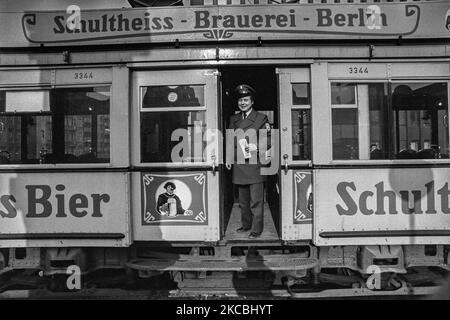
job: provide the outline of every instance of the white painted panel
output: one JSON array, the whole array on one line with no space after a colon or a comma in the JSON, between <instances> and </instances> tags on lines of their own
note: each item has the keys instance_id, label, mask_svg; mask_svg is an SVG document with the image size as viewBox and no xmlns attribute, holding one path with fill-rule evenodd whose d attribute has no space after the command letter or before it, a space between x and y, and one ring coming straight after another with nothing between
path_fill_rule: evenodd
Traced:
<instances>
[{"instance_id":1,"label":"white painted panel","mask_svg":"<svg viewBox=\"0 0 450 320\"><path fill-rule=\"evenodd\" d=\"M330 63L328 67L328 77L331 79L356 79L383 79L387 77L387 68L386 64L382 63Z\"/></svg>"},{"instance_id":2,"label":"white painted panel","mask_svg":"<svg viewBox=\"0 0 450 320\"><path fill-rule=\"evenodd\" d=\"M32 240L43 245L54 245L56 241L62 245L76 245L80 243L86 244L90 239L90 234L98 234L95 238L104 244L109 243L114 246L120 245L124 246L129 244L129 205L128 174L105 172L101 173L66 172L62 173L0 173L0 214L1 218L0 233L0 246L4 247L10 245L8 238L10 235L24 246L28 240L21 240L22 235L26 236L43 234L50 238L46 241L42 240ZM64 235L81 234L80 240L71 240L63 239ZM118 239L107 239L109 234L122 234ZM64 240L51 240L51 234L56 234L56 238L60 237ZM102 240L101 234L105 235Z\"/></svg>"},{"instance_id":3,"label":"white painted panel","mask_svg":"<svg viewBox=\"0 0 450 320\"><path fill-rule=\"evenodd\" d=\"M286 165L299 164L299 161L294 162L292 152L292 83L301 82L310 82L309 74L310 68L299 68L295 69L289 68L276 70L278 74L279 92L280 120L280 152L279 159L281 167L280 175L281 211L282 215L281 220L281 238L286 241L307 240L312 238L312 219L303 219L298 212L297 193L297 184L294 179L297 179L297 170L290 169L286 170ZM308 161L303 161L303 165L308 164Z\"/></svg>"},{"instance_id":4,"label":"white painted panel","mask_svg":"<svg viewBox=\"0 0 450 320\"><path fill-rule=\"evenodd\" d=\"M56 69L56 75L55 77L56 85L67 84L87 84L104 83L108 83L112 82L112 70L109 68L82 68L78 69Z\"/></svg>"},{"instance_id":5,"label":"white painted panel","mask_svg":"<svg viewBox=\"0 0 450 320\"><path fill-rule=\"evenodd\" d=\"M330 88L328 80L328 64L323 62L314 64L311 67L311 97L312 119L312 155L314 164L326 164L331 162L332 153L331 114L331 107Z\"/></svg>"},{"instance_id":6,"label":"white painted panel","mask_svg":"<svg viewBox=\"0 0 450 320\"><path fill-rule=\"evenodd\" d=\"M419 79L425 77L450 77L450 63L394 63L390 65L391 71L391 78L408 77L415 78Z\"/></svg>"},{"instance_id":7,"label":"white painted panel","mask_svg":"<svg viewBox=\"0 0 450 320\"><path fill-rule=\"evenodd\" d=\"M113 67L113 80L111 90L111 103L110 116L111 136L111 162L113 166L128 166L130 162L129 156L130 132L129 134L130 114L129 73L129 69L125 67Z\"/></svg>"},{"instance_id":8,"label":"white painted panel","mask_svg":"<svg viewBox=\"0 0 450 320\"><path fill-rule=\"evenodd\" d=\"M51 81L51 70L8 70L6 71L0 71L0 85L5 85L9 86L16 85L22 86L27 85L49 85Z\"/></svg>"},{"instance_id":9,"label":"white painted panel","mask_svg":"<svg viewBox=\"0 0 450 320\"><path fill-rule=\"evenodd\" d=\"M315 180L314 241L316 245L345 245L368 244L376 245L389 244L410 244L449 243L450 237L446 236L446 232L450 232L449 183L450 170L446 168L403 168L387 169L365 168L363 169L320 169L316 171ZM420 236L408 235L402 236L402 232L428 232L433 231L441 231L441 236ZM387 232L381 236L368 237L363 236L363 232ZM354 236L338 236L346 232L354 233ZM362 232L359 236L353 232ZM405 200L409 198L409 205Z\"/></svg>"}]
</instances>

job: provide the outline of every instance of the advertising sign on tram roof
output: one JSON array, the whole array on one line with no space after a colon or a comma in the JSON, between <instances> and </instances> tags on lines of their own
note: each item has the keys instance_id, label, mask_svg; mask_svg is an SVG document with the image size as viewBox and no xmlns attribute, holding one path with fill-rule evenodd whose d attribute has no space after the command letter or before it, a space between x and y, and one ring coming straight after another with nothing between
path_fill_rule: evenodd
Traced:
<instances>
[{"instance_id":1,"label":"advertising sign on tram roof","mask_svg":"<svg viewBox=\"0 0 450 320\"><path fill-rule=\"evenodd\" d=\"M19 13L0 13L0 28L12 31L0 33L0 46L5 47L50 46L61 45L87 45L131 43L169 43L177 40L181 42L228 41L238 41L255 40L259 37L263 40L340 40L416 38L450 38L450 3L446 1L434 1L425 3L411 2L400 3L322 4L294 5L290 4L276 5L240 5L172 7L131 8L100 10L84 10L74 5L66 11L30 11Z\"/></svg>"}]
</instances>

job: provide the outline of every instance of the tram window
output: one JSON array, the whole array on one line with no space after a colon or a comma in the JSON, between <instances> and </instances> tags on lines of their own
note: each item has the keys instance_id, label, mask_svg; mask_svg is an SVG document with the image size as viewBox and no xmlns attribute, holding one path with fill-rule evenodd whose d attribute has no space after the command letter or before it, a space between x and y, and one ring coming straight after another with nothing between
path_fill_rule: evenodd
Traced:
<instances>
[{"instance_id":1,"label":"tram window","mask_svg":"<svg viewBox=\"0 0 450 320\"><path fill-rule=\"evenodd\" d=\"M311 111L306 109L299 109L297 110L292 110L292 130L293 138L292 142L293 144L292 148L293 160L311 160Z\"/></svg>"},{"instance_id":2,"label":"tram window","mask_svg":"<svg viewBox=\"0 0 450 320\"><path fill-rule=\"evenodd\" d=\"M331 90L332 112L332 125L333 147L333 159L340 160L359 159L358 115L358 111L356 103L356 84L348 83L331 83Z\"/></svg>"},{"instance_id":3,"label":"tram window","mask_svg":"<svg viewBox=\"0 0 450 320\"><path fill-rule=\"evenodd\" d=\"M14 91L12 95L7 91L0 91L0 163L15 163L19 164L34 163L78 163L109 162L110 139L109 134L109 105L110 101L109 87L90 87L88 88L61 88L49 90L47 95L39 93L39 91ZM20 111L12 105L8 105L8 101L14 101L16 106L21 105Z\"/></svg>"},{"instance_id":4,"label":"tram window","mask_svg":"<svg viewBox=\"0 0 450 320\"><path fill-rule=\"evenodd\" d=\"M358 132L358 110L355 108L345 108L341 109L332 109L332 124L333 146L333 159L340 160L355 159L359 159Z\"/></svg>"},{"instance_id":5,"label":"tram window","mask_svg":"<svg viewBox=\"0 0 450 320\"><path fill-rule=\"evenodd\" d=\"M388 100L387 87L387 83L374 83L370 84L358 84L360 93L368 92L368 94L361 94L368 99L364 102L362 96L359 105L359 111L364 114L368 104L369 130L369 148L366 144L363 146L366 150L369 149L369 154L362 154L363 158L372 160L387 159L389 158L388 132L389 132L388 114L389 110L387 102ZM361 129L367 128L360 124Z\"/></svg>"},{"instance_id":6,"label":"tram window","mask_svg":"<svg viewBox=\"0 0 450 320\"><path fill-rule=\"evenodd\" d=\"M164 86L149 86L141 88L142 103L141 106L141 161L150 163L173 162L204 162L203 151L206 145L202 138L206 128L206 113L204 85L166 85ZM172 134L178 129L181 135L186 134L176 141L172 141ZM174 147L182 145L180 152L176 152ZM174 159L172 156L172 150L175 150L174 155Z\"/></svg>"},{"instance_id":7,"label":"tram window","mask_svg":"<svg viewBox=\"0 0 450 320\"><path fill-rule=\"evenodd\" d=\"M388 153L389 147L387 143L389 127L388 120L387 89L387 84L383 83L360 84L338 83L332 83L331 97L332 101L333 115L333 159L340 160L365 160L388 159L389 155Z\"/></svg>"},{"instance_id":8,"label":"tram window","mask_svg":"<svg viewBox=\"0 0 450 320\"><path fill-rule=\"evenodd\" d=\"M42 116L28 115L7 116L1 115L0 118L0 164L38 163L43 151L48 152L52 152L52 120L51 116Z\"/></svg>"},{"instance_id":9,"label":"tram window","mask_svg":"<svg viewBox=\"0 0 450 320\"><path fill-rule=\"evenodd\" d=\"M292 83L292 104L293 104L291 112L292 126L292 150L293 160L311 160L311 116L310 93L310 88L309 83Z\"/></svg>"},{"instance_id":10,"label":"tram window","mask_svg":"<svg viewBox=\"0 0 450 320\"><path fill-rule=\"evenodd\" d=\"M141 156L142 162L179 162L172 158L171 154L174 147L182 142L185 147L183 150L184 154L176 154L176 156L181 158L184 162L200 162L204 161L202 151L207 146L202 138L206 128L205 115L205 111L183 111L169 112L166 111L162 112L141 112ZM187 137L187 141L171 141L171 135L177 129L186 129ZM195 143L201 142L201 148L195 148Z\"/></svg>"},{"instance_id":11,"label":"tram window","mask_svg":"<svg viewBox=\"0 0 450 320\"><path fill-rule=\"evenodd\" d=\"M142 104L142 108L147 109L145 108L179 107L185 107L204 106L204 85L192 85L188 86L186 85L173 86L154 86L144 87L142 91L143 97Z\"/></svg>"},{"instance_id":12,"label":"tram window","mask_svg":"<svg viewBox=\"0 0 450 320\"><path fill-rule=\"evenodd\" d=\"M447 83L403 82L405 83L393 83L392 88L392 106L394 114L397 147L395 156L399 159L418 159L449 158L448 114L448 98Z\"/></svg>"},{"instance_id":13,"label":"tram window","mask_svg":"<svg viewBox=\"0 0 450 320\"><path fill-rule=\"evenodd\" d=\"M332 83L331 88L331 92L332 104L335 105L355 105L356 98L356 86L355 84L347 83Z\"/></svg>"},{"instance_id":14,"label":"tram window","mask_svg":"<svg viewBox=\"0 0 450 320\"><path fill-rule=\"evenodd\" d=\"M309 83L292 83L292 104L295 105L310 105Z\"/></svg>"},{"instance_id":15,"label":"tram window","mask_svg":"<svg viewBox=\"0 0 450 320\"><path fill-rule=\"evenodd\" d=\"M346 84L332 83L331 87L333 138L333 159L339 160L352 159L368 160L385 159L432 159L449 158L448 111L448 93L447 84L443 82L393 82L389 92L387 83L370 83Z\"/></svg>"}]
</instances>

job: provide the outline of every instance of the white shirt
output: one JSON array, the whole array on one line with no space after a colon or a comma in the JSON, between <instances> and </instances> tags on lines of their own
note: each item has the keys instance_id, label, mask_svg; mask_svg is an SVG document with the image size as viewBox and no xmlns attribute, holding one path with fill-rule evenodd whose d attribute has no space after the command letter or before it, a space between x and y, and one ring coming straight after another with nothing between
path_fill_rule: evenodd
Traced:
<instances>
[{"instance_id":1,"label":"white shirt","mask_svg":"<svg viewBox=\"0 0 450 320\"><path fill-rule=\"evenodd\" d=\"M246 112L245 111L246 117L244 118L244 115L243 118L244 119L247 118L248 118L249 114L254 110L252 108L250 109Z\"/></svg>"}]
</instances>

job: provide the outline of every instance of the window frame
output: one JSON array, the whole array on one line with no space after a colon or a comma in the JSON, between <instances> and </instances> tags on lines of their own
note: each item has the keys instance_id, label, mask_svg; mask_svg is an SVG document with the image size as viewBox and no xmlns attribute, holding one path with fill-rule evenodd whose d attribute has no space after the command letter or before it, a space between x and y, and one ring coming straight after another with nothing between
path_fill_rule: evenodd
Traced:
<instances>
[{"instance_id":1,"label":"window frame","mask_svg":"<svg viewBox=\"0 0 450 320\"><path fill-rule=\"evenodd\" d=\"M156 85L141 85L139 87L139 112L161 112L192 111L207 111L206 100L206 84L198 83L186 84L178 84L177 86L203 86L203 98L204 102L205 102L203 106L190 106L168 107L161 107L143 108L143 97L144 99L143 90L146 87L151 87ZM170 86L168 85L157 85L158 86Z\"/></svg>"},{"instance_id":2,"label":"window frame","mask_svg":"<svg viewBox=\"0 0 450 320\"><path fill-rule=\"evenodd\" d=\"M415 77L391 77L393 78L375 79L358 79L348 78L342 79L336 78L328 79L329 93L329 110L330 118L329 129L332 136L332 111L336 106L339 108L343 105L332 105L331 92L331 83L354 83L356 88L356 92L358 95L358 85L368 85L374 83L383 83L387 84L389 100L387 104L389 109L390 116L388 130L396 131L394 120L391 100L392 92L392 83L447 83L447 111L450 118L450 77L425 77L421 78ZM333 140L331 137L330 144L330 153L331 157L330 162L331 165L400 165L423 164L439 164L450 163L450 159L380 159L362 159L337 160L333 159ZM356 96L356 107L358 111L358 138L359 154L361 154L363 146L360 137L362 127L360 121L361 117L369 117L369 114L365 115L361 115L359 104L360 97ZM396 148L396 141L394 144L389 146L389 155L392 155ZM450 125L448 125L447 129L449 137L449 151L450 149ZM349 107L348 105L344 105L344 109ZM370 140L368 147L370 147ZM393 131L394 137L396 137Z\"/></svg>"},{"instance_id":3,"label":"window frame","mask_svg":"<svg viewBox=\"0 0 450 320\"><path fill-rule=\"evenodd\" d=\"M157 166L170 164L173 166L200 166L207 165L208 159L202 161L164 162L153 162L143 161L142 152L142 134L141 130L142 118L142 113L184 112L196 112L200 111L204 112L204 114L206 130L208 129L207 108L206 98L207 98L206 88L207 84L205 83L185 83L183 82L178 84L146 85L139 85L138 89L139 93L139 123L138 121L139 129L139 138L140 144L139 153L140 163L151 166ZM204 106L189 106L144 108L143 105L143 97L144 99L143 89L147 87L151 87L154 86L203 86L203 96ZM202 147L202 153L204 151Z\"/></svg>"},{"instance_id":4,"label":"window frame","mask_svg":"<svg viewBox=\"0 0 450 320\"><path fill-rule=\"evenodd\" d=\"M217 166L221 158L221 151L217 145L220 139L208 146L203 152L203 156L206 156L202 162L171 162L147 162L143 161L141 151L142 147L141 126L142 117L140 112L171 112L183 111L188 112L205 111L205 118L206 130L214 130L218 129L218 113L217 115L218 103L217 90L218 86L217 79L218 71L213 68L199 69L151 70L137 70L132 73L131 80L131 116L130 120L131 128L131 164L135 166L153 168L175 169L204 168L211 168L212 165ZM142 108L143 97L141 88L151 86L185 86L200 85L204 87L204 106L191 106L181 107ZM155 72L158 72L158 77L154 76Z\"/></svg>"},{"instance_id":5,"label":"window frame","mask_svg":"<svg viewBox=\"0 0 450 320\"><path fill-rule=\"evenodd\" d=\"M108 87L110 94L109 106L110 126L111 131L111 121L113 114L113 82L102 82L100 83L91 83L73 84L67 83L61 84L47 85L39 84L33 85L9 84L0 86L0 91L34 91L45 90L49 91L50 107L51 103L52 90L59 89L75 89L101 87ZM86 162L66 163L62 162L50 163L20 163L0 164L0 169L5 167L15 169L15 168L28 169L47 169L70 168L100 168L111 167L113 162L112 145L112 136L110 132L109 155L109 162ZM53 117L56 113L51 111L35 112L5 112L0 114L8 116L14 115L19 116L25 115L34 116L45 115ZM53 122L52 124L52 134L53 132ZM52 144L53 142L53 134L52 136Z\"/></svg>"},{"instance_id":6,"label":"window frame","mask_svg":"<svg viewBox=\"0 0 450 320\"><path fill-rule=\"evenodd\" d=\"M312 93L311 81L296 81L296 79L291 79L290 84L290 88L293 93L293 84L308 84L308 92L309 104L294 104L292 100L292 96L291 96L290 110L289 110L291 121L289 125L291 128L291 144L290 149L291 147L292 156L291 163L297 165L310 165L312 161L313 155L313 139L312 137L313 133L312 126L313 128L312 111L312 105L311 98L312 100L311 91ZM292 112L298 110L310 110L310 135L309 137L311 146L309 151L310 155L309 159L294 160L294 156L293 149L294 144L293 135L294 137L293 129L292 116Z\"/></svg>"},{"instance_id":7,"label":"window frame","mask_svg":"<svg viewBox=\"0 0 450 320\"><path fill-rule=\"evenodd\" d=\"M331 80L333 81L329 81L330 102L330 106L331 132L332 137L331 138L331 156L333 161L357 161L361 159L361 153L362 149L360 136L361 136L360 124L361 116L362 115L359 109L359 89L358 91L359 84L352 81L337 81ZM337 109L355 109L357 113L358 122L357 123L358 133L357 131L358 151L358 159L348 159L346 160L342 159L334 160L333 145L333 110ZM354 84L354 92L355 104L332 104L332 87L333 83L341 83Z\"/></svg>"}]
</instances>

